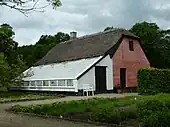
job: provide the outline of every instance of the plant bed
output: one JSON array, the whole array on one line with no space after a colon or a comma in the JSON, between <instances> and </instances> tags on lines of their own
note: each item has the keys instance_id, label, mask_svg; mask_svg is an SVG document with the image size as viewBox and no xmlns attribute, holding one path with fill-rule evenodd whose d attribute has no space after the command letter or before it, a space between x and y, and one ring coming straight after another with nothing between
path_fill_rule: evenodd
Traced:
<instances>
[{"instance_id":1,"label":"plant bed","mask_svg":"<svg viewBox=\"0 0 170 127\"><path fill-rule=\"evenodd\" d=\"M72 112L68 113L64 113L62 117L69 119L73 119L77 120L81 119L79 120L89 121L90 117L92 113L90 112Z\"/></svg>"},{"instance_id":2,"label":"plant bed","mask_svg":"<svg viewBox=\"0 0 170 127\"><path fill-rule=\"evenodd\" d=\"M101 125L112 127L121 127L119 126L121 125L113 124L106 123L96 122L91 121L87 120L89 121L78 119L74 119L58 116L44 115L43 115L32 113L17 112L11 111L13 110L6 109L6 111L12 113L22 115L34 117L39 117L44 119L48 119L49 117L49 119L64 120L75 122L78 122L90 124L102 126ZM120 126L122 127L130 127L132 126ZM121 124L124 125L126 124Z\"/></svg>"},{"instance_id":3,"label":"plant bed","mask_svg":"<svg viewBox=\"0 0 170 127\"><path fill-rule=\"evenodd\" d=\"M136 102L135 97L125 97L120 99L116 98L96 98L85 100L76 101L62 102L55 103L42 105L18 106L20 105L13 106L10 110L10 111L17 112L21 112L35 114L41 115L45 117L48 116L53 116L59 118L70 120L72 120L96 123L105 123L109 124L118 125L122 124L123 121L128 121L128 119L135 119L136 117L136 109L134 105Z\"/></svg>"},{"instance_id":4,"label":"plant bed","mask_svg":"<svg viewBox=\"0 0 170 127\"><path fill-rule=\"evenodd\" d=\"M148 96L138 101L136 105L138 114L138 116L144 125L146 127L169 127L170 123L170 94L159 94L152 96Z\"/></svg>"},{"instance_id":5,"label":"plant bed","mask_svg":"<svg viewBox=\"0 0 170 127\"><path fill-rule=\"evenodd\" d=\"M31 115L44 117L45 118L50 118L48 117L54 118L81 122L85 122L100 125L112 126L119 127L117 126L128 127L132 127L136 126L145 127L169 127L170 123L169 118L170 120L170 94L156 94L158 95L144 96L131 97L115 98L96 98L85 100L75 101L61 102L49 104L42 105L38 105L22 106L18 105L14 106L8 110L10 111L18 113L18 112Z\"/></svg>"},{"instance_id":6,"label":"plant bed","mask_svg":"<svg viewBox=\"0 0 170 127\"><path fill-rule=\"evenodd\" d=\"M14 92L3 92L1 93L0 94L0 103L14 102L25 101L40 100L48 99L52 99L57 98L64 97L64 95L52 95L44 94L30 93Z\"/></svg>"}]
</instances>

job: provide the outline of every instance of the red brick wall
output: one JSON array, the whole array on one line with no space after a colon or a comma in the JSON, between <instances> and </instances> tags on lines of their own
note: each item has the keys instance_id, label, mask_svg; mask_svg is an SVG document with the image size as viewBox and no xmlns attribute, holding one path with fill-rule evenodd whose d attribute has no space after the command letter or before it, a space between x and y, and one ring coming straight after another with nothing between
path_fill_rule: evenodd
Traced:
<instances>
[{"instance_id":1,"label":"red brick wall","mask_svg":"<svg viewBox=\"0 0 170 127\"><path fill-rule=\"evenodd\" d=\"M142 67L146 67L150 66L150 65L138 41L138 40L131 39L125 38L124 38L121 43L118 49L115 53L113 57L113 83L116 88L119 83L120 85L120 68L126 68L126 87L136 87L137 85L137 70ZM129 42L130 40L133 41L134 47L134 51L130 51L129 48Z\"/></svg>"}]
</instances>

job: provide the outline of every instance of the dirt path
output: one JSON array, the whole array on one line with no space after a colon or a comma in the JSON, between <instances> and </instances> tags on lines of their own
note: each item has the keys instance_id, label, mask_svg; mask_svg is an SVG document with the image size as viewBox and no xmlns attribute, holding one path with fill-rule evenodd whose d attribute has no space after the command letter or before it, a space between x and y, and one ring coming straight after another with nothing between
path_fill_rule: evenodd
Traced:
<instances>
[{"instance_id":1,"label":"dirt path","mask_svg":"<svg viewBox=\"0 0 170 127\"><path fill-rule=\"evenodd\" d=\"M52 103L58 101L67 101L74 100L87 99L92 97L64 97L66 98L54 99L42 100L34 101L20 102L4 104L0 104L0 127L95 127L97 126L83 123L67 121L62 120L50 119L43 119L39 117L34 117L17 114L10 113L5 111L5 109L9 108L14 105L18 104L23 105L41 104L45 104ZM128 96L132 96L137 94L118 95L116 94L106 94L104 95L98 95L94 97L115 97ZM103 127L105 126L101 126L99 127Z\"/></svg>"}]
</instances>

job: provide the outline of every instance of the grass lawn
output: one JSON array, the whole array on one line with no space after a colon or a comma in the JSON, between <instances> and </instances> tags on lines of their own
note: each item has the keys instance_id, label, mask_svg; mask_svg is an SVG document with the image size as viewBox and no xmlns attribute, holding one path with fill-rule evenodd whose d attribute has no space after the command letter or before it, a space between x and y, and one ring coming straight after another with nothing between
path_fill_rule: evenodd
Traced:
<instances>
[{"instance_id":1,"label":"grass lawn","mask_svg":"<svg viewBox=\"0 0 170 127\"><path fill-rule=\"evenodd\" d=\"M0 103L14 102L21 101L37 100L46 99L51 99L55 98L64 97L64 95L53 95L55 94L50 95L43 93L45 94L41 93L37 93L25 92L0 92Z\"/></svg>"},{"instance_id":2,"label":"grass lawn","mask_svg":"<svg viewBox=\"0 0 170 127\"><path fill-rule=\"evenodd\" d=\"M138 97L126 97L122 98L118 98L120 99L114 98L94 98L86 100L72 101L59 102L57 103L39 105L21 106L17 105L12 107L11 110L17 112L33 113L36 114L54 116L70 119L76 119L86 121L109 123L119 124L128 119L136 119L136 107L135 109L136 98L140 98Z\"/></svg>"}]
</instances>

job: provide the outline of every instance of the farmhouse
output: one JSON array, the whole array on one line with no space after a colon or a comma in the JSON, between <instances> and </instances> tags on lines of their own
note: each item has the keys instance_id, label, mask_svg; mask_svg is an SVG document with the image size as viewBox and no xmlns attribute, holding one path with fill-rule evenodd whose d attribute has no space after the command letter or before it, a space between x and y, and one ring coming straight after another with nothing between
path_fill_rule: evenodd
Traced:
<instances>
[{"instance_id":1,"label":"farmhouse","mask_svg":"<svg viewBox=\"0 0 170 127\"><path fill-rule=\"evenodd\" d=\"M23 73L26 73L31 70L34 74L29 77L24 78L24 86L21 88L25 90L40 91L50 91L73 92L78 92L82 90L89 85L94 88L95 93L103 93L109 91L113 91L113 89L117 87L124 88L133 88L137 86L137 70L142 67L149 67L150 65L148 60L145 55L143 50L140 44L140 39L128 31L123 29L115 29L107 31L81 37L77 37L77 32L71 32L71 40L58 44L49 51L43 58L38 61L30 68Z\"/></svg>"}]
</instances>

